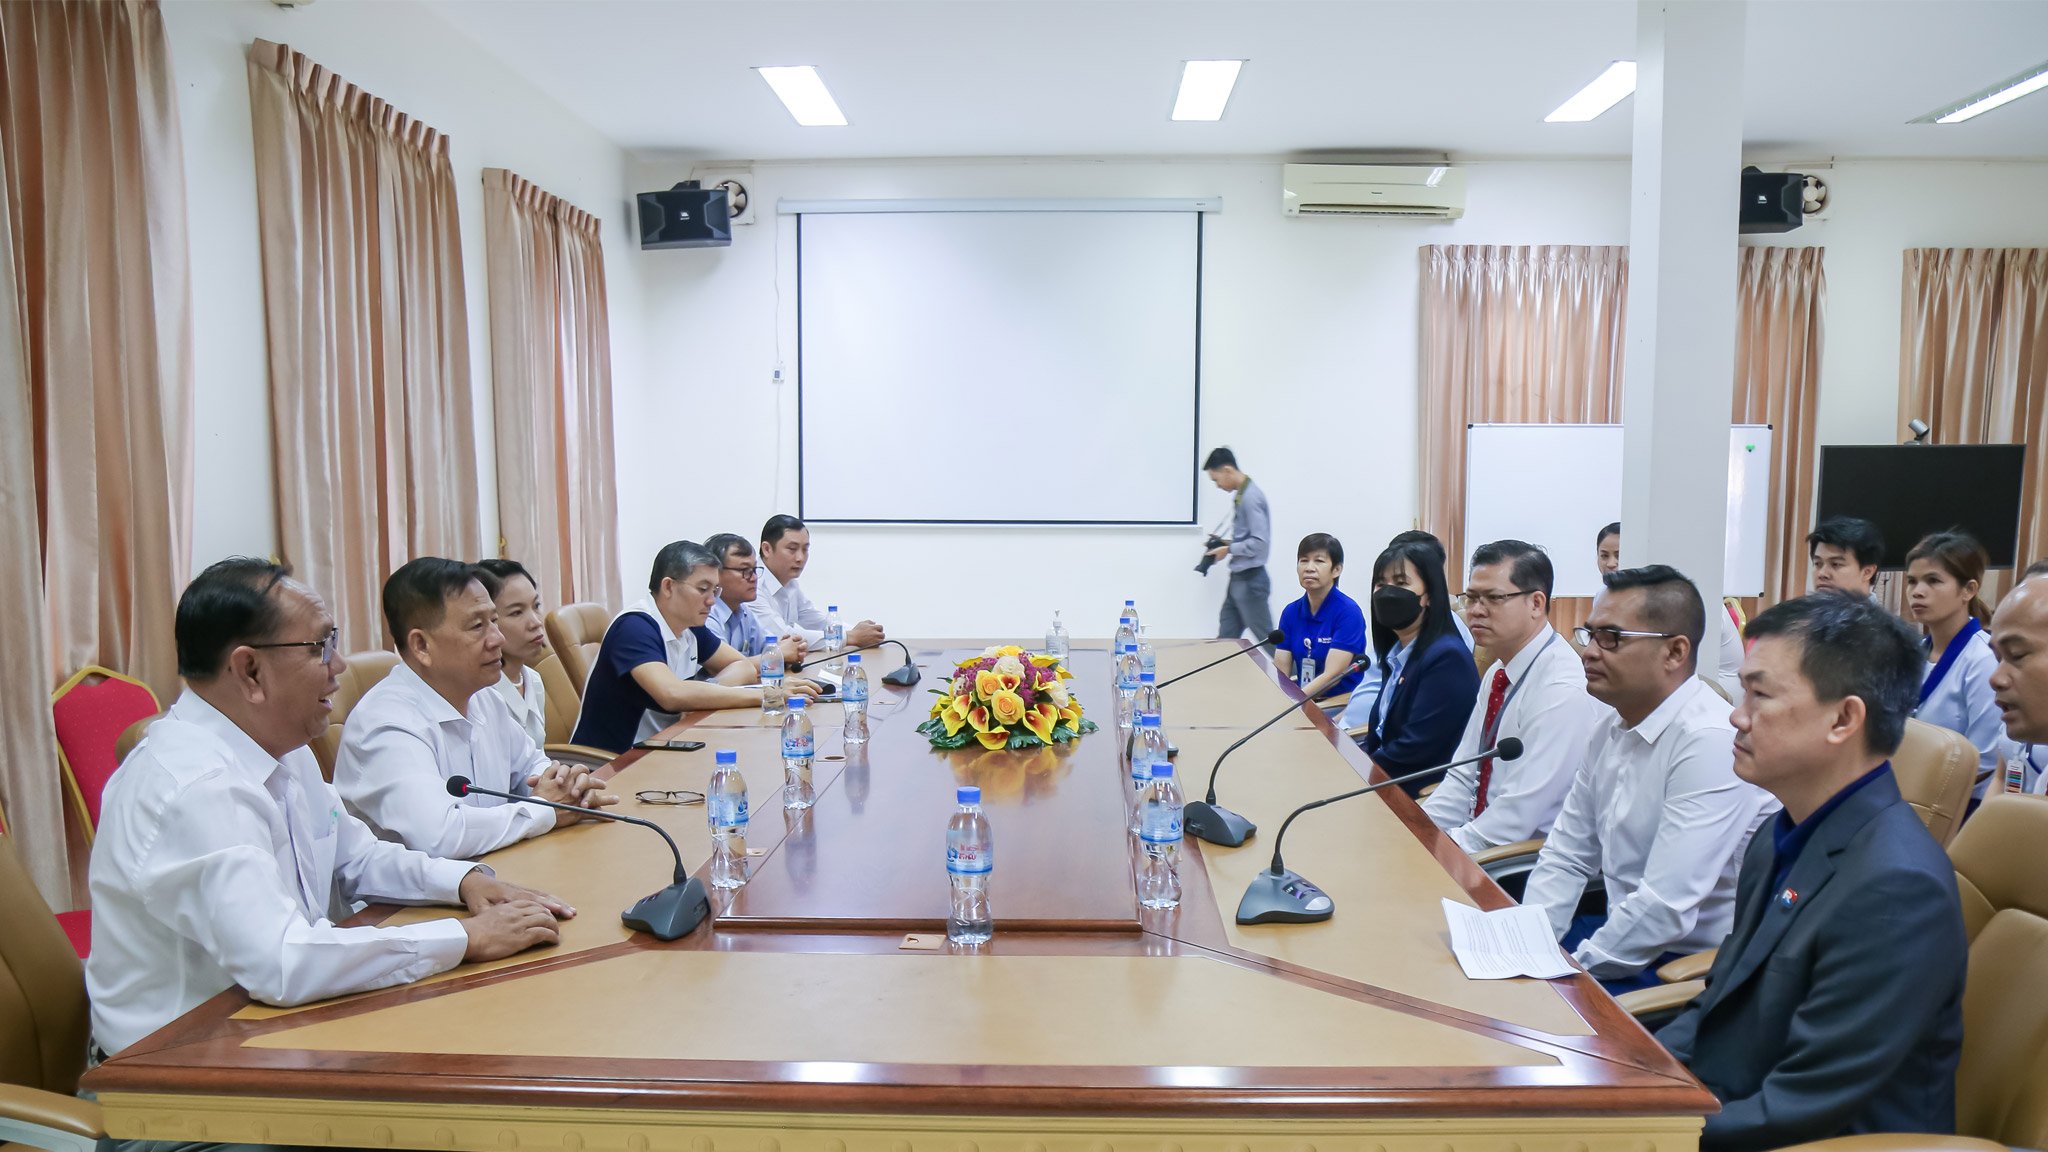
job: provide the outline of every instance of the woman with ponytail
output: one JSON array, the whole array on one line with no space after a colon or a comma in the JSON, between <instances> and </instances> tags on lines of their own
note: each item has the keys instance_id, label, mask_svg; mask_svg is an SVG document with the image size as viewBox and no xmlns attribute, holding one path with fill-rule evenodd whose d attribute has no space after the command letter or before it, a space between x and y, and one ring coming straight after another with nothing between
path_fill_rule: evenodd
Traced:
<instances>
[{"instance_id":1,"label":"woman with ponytail","mask_svg":"<svg viewBox=\"0 0 2048 1152\"><path fill-rule=\"evenodd\" d=\"M1979 750L1980 764L1972 804L1981 799L1997 769L2003 736L2002 716L1989 681L1998 661L1984 626L1991 614L1978 596L1989 558L1981 544L1964 532L1952 530L1925 536L1907 555L1906 581L1909 617L1922 626L1927 657L1916 718L1961 734Z\"/></svg>"}]
</instances>

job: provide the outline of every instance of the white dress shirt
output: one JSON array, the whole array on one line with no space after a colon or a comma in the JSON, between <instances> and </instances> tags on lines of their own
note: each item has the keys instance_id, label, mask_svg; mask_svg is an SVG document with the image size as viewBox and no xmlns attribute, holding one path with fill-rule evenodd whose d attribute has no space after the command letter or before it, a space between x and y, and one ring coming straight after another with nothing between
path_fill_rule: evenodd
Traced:
<instances>
[{"instance_id":1,"label":"white dress shirt","mask_svg":"<svg viewBox=\"0 0 2048 1152\"><path fill-rule=\"evenodd\" d=\"M759 574L756 599L746 606L746 610L754 613L765 634L777 636L801 636L809 646L816 647L824 639L828 616L798 586L799 580L781 583L766 566L756 568Z\"/></svg>"},{"instance_id":2,"label":"white dress shirt","mask_svg":"<svg viewBox=\"0 0 2048 1152\"><path fill-rule=\"evenodd\" d=\"M86 970L95 1040L115 1054L236 983L258 1001L285 1006L414 981L456 966L466 953L467 936L459 921L447 918L394 928L337 928L328 918L332 898L407 903L458 903L460 883L476 864L436 859L381 841L348 813L307 747L275 760L217 709L187 689L137 746L108 782L89 868L95 939Z\"/></svg>"},{"instance_id":3,"label":"white dress shirt","mask_svg":"<svg viewBox=\"0 0 2048 1152\"><path fill-rule=\"evenodd\" d=\"M1972 795L1981 799L1998 766L1999 743L2004 739L2002 712L1996 703L1989 681L1998 661L1987 632L1980 629L1967 641L1945 676L1914 714L1920 720L1960 733L1980 751L1979 773ZM1933 673L1933 662L1923 666L1923 683Z\"/></svg>"},{"instance_id":4,"label":"white dress shirt","mask_svg":"<svg viewBox=\"0 0 2048 1152\"><path fill-rule=\"evenodd\" d=\"M1718 664L1713 678L1724 689L1730 700L1739 700L1741 696L1740 672L1746 653L1740 630L1731 614L1724 605L1718 613L1720 622Z\"/></svg>"},{"instance_id":5,"label":"white dress shirt","mask_svg":"<svg viewBox=\"0 0 2048 1152\"><path fill-rule=\"evenodd\" d=\"M1506 666L1510 695L1501 714L1495 740L1517 736L1525 745L1516 761L1494 760L1486 809L1475 816L1480 764L1474 763L1452 769L1423 805L1424 811L1468 853L1544 835L1554 822L1596 725L1613 716L1612 710L1587 694L1581 658L1555 630L1545 626ZM1483 751L1482 731L1495 673L1504 666L1497 660L1481 677L1479 693L1455 758L1464 759Z\"/></svg>"},{"instance_id":6,"label":"white dress shirt","mask_svg":"<svg viewBox=\"0 0 2048 1152\"><path fill-rule=\"evenodd\" d=\"M536 748L544 748L546 744L546 701L544 684L540 675L531 666L522 668L522 679L515 683L508 673L502 675L495 688L527 733Z\"/></svg>"},{"instance_id":7,"label":"white dress shirt","mask_svg":"<svg viewBox=\"0 0 2048 1152\"><path fill-rule=\"evenodd\" d=\"M474 693L460 713L403 662L361 698L347 718L335 763L333 783L348 807L382 837L444 859L469 859L555 828L555 812L542 807L477 795L457 798L446 792L446 780L459 774L484 787L526 795L528 778L544 770L549 764L494 687Z\"/></svg>"},{"instance_id":8,"label":"white dress shirt","mask_svg":"<svg viewBox=\"0 0 2048 1152\"><path fill-rule=\"evenodd\" d=\"M1732 770L1734 731L1729 721L1730 705L1694 676L1633 728L1625 728L1617 715L1598 726L1525 889L1523 904L1543 905L1556 936L1564 937L1590 878L1604 879L1608 922L1578 947L1573 957L1597 978L1633 975L1668 952L1693 953L1717 946L1732 926L1738 871L1751 834L1778 805L1766 792L1737 778Z\"/></svg>"}]
</instances>

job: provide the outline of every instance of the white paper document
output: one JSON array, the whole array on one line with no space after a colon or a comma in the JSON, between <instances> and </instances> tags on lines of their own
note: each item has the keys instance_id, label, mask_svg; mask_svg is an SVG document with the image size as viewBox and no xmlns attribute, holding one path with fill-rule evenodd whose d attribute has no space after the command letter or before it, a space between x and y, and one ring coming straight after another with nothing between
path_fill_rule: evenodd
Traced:
<instances>
[{"instance_id":1,"label":"white paper document","mask_svg":"<svg viewBox=\"0 0 2048 1152\"><path fill-rule=\"evenodd\" d=\"M1517 905L1487 913L1449 899L1442 900L1454 954L1469 979L1500 979L1518 977L1553 979L1571 975L1578 970L1562 952L1552 934L1548 919L1541 907Z\"/></svg>"}]
</instances>

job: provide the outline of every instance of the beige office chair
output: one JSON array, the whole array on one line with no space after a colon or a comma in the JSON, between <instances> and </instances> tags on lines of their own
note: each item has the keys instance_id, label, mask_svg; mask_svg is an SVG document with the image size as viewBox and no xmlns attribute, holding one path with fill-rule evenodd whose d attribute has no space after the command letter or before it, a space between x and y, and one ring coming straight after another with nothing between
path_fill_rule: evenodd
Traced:
<instances>
[{"instance_id":1,"label":"beige office chair","mask_svg":"<svg viewBox=\"0 0 2048 1152\"><path fill-rule=\"evenodd\" d=\"M546 744L543 751L553 759L594 767L611 762L615 755L605 750L569 743L580 709L579 697L555 653L549 652L534 667L542 679L545 695Z\"/></svg>"},{"instance_id":2,"label":"beige office chair","mask_svg":"<svg viewBox=\"0 0 2048 1152\"><path fill-rule=\"evenodd\" d=\"M61 1152L91 1152L104 1134L99 1106L74 1096L87 1061L90 1020L82 966L64 932L13 851L11 838L0 834L0 934L0 1140Z\"/></svg>"},{"instance_id":3,"label":"beige office chair","mask_svg":"<svg viewBox=\"0 0 2048 1152\"><path fill-rule=\"evenodd\" d=\"M579 701L613 615L600 603L582 602L565 605L548 613L544 622L550 646L566 674L574 699Z\"/></svg>"},{"instance_id":4,"label":"beige office chair","mask_svg":"<svg viewBox=\"0 0 2048 1152\"><path fill-rule=\"evenodd\" d=\"M116 741L115 752L117 765L125 760L127 756L142 739L146 733L149 726L164 716L165 712L160 712L136 721L123 731Z\"/></svg>"},{"instance_id":5,"label":"beige office chair","mask_svg":"<svg viewBox=\"0 0 2048 1152\"><path fill-rule=\"evenodd\" d=\"M331 782L345 723L355 703L398 665L400 659L395 653L378 650L352 654L347 657L347 666L340 678L326 730L312 741L311 746L318 761L324 778Z\"/></svg>"}]
</instances>

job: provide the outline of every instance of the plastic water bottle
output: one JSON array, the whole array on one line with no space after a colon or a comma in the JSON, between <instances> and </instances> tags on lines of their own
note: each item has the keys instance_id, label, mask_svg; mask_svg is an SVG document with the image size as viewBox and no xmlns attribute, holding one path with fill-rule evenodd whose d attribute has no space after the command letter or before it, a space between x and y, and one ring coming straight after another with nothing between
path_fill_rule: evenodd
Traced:
<instances>
[{"instance_id":1,"label":"plastic water bottle","mask_svg":"<svg viewBox=\"0 0 2048 1152\"><path fill-rule=\"evenodd\" d=\"M1145 716L1157 716L1161 714L1159 693L1156 682L1156 671L1141 669L1139 676L1139 685L1134 701L1134 709L1141 725Z\"/></svg>"},{"instance_id":2,"label":"plastic water bottle","mask_svg":"<svg viewBox=\"0 0 2048 1152\"><path fill-rule=\"evenodd\" d=\"M950 943L972 945L986 943L993 935L988 889L993 867L993 841L991 828L981 809L981 792L978 786L961 786L956 790L957 809L949 821L947 832L947 869L952 894L946 932Z\"/></svg>"},{"instance_id":3,"label":"plastic water bottle","mask_svg":"<svg viewBox=\"0 0 2048 1152\"><path fill-rule=\"evenodd\" d=\"M1149 629L1140 627L1137 636L1139 663L1141 672L1151 672L1156 673L1157 665L1157 659L1156 650L1149 640Z\"/></svg>"},{"instance_id":4,"label":"plastic water bottle","mask_svg":"<svg viewBox=\"0 0 2048 1152\"><path fill-rule=\"evenodd\" d=\"M715 752L715 769L707 786L706 816L713 843L709 882L715 887L729 889L740 887L747 882L745 863L745 841L749 818L747 786L736 766L736 751L722 749Z\"/></svg>"},{"instance_id":5,"label":"plastic water bottle","mask_svg":"<svg viewBox=\"0 0 2048 1152\"><path fill-rule=\"evenodd\" d=\"M770 635L766 641L766 645L759 658L760 676L762 688L762 713L764 717L774 718L783 715L786 690L784 683L785 671L785 661L779 645L779 637Z\"/></svg>"},{"instance_id":6,"label":"plastic water bottle","mask_svg":"<svg viewBox=\"0 0 2048 1152\"><path fill-rule=\"evenodd\" d=\"M869 737L868 712L869 687L861 656L856 653L846 656L847 665L840 691L844 712L843 741L848 744L865 743Z\"/></svg>"},{"instance_id":7,"label":"plastic water bottle","mask_svg":"<svg viewBox=\"0 0 2048 1152\"><path fill-rule=\"evenodd\" d=\"M1128 642L1135 644L1136 638L1136 627L1128 616L1123 616L1113 637L1111 652L1113 657L1122 652L1124 644Z\"/></svg>"},{"instance_id":8,"label":"plastic water bottle","mask_svg":"<svg viewBox=\"0 0 2048 1152\"><path fill-rule=\"evenodd\" d=\"M1298 668L1297 685L1305 691L1317 676L1317 668L1314 656L1314 640L1305 638L1303 656Z\"/></svg>"},{"instance_id":9,"label":"plastic water bottle","mask_svg":"<svg viewBox=\"0 0 2048 1152\"><path fill-rule=\"evenodd\" d=\"M1134 639L1123 642L1116 664L1115 680L1118 702L1118 723L1120 731L1127 732L1134 726L1136 717L1134 704L1140 676L1136 645Z\"/></svg>"},{"instance_id":10,"label":"plastic water bottle","mask_svg":"<svg viewBox=\"0 0 2048 1152\"><path fill-rule=\"evenodd\" d=\"M1183 834L1182 823L1183 803L1171 763L1163 759L1152 764L1150 786L1143 800L1140 838L1144 853L1137 882L1139 903L1145 908L1170 909L1179 905L1181 894L1178 865Z\"/></svg>"},{"instance_id":11,"label":"plastic water bottle","mask_svg":"<svg viewBox=\"0 0 2048 1152\"><path fill-rule=\"evenodd\" d=\"M781 727L782 758L785 770L783 796L784 809L808 809L815 801L812 781L812 767L815 754L815 738L813 726L807 714L807 701L802 695L793 695L788 701L788 710Z\"/></svg>"},{"instance_id":12,"label":"plastic water bottle","mask_svg":"<svg viewBox=\"0 0 2048 1152\"><path fill-rule=\"evenodd\" d=\"M828 605L824 643L828 653L836 653L844 646L845 636L845 627L839 616L839 608L835 605Z\"/></svg>"},{"instance_id":13,"label":"plastic water bottle","mask_svg":"<svg viewBox=\"0 0 2048 1152\"><path fill-rule=\"evenodd\" d=\"M1142 832L1141 821L1145 804L1152 785L1152 770L1156 765L1168 763L1166 741L1157 712L1142 717L1139 722L1138 736L1134 744L1130 760L1130 776L1132 803L1129 827L1133 833Z\"/></svg>"},{"instance_id":14,"label":"plastic water bottle","mask_svg":"<svg viewBox=\"0 0 2048 1152\"><path fill-rule=\"evenodd\" d=\"M1130 619L1134 632L1140 625L1140 618L1133 599L1126 599L1123 604L1122 615Z\"/></svg>"},{"instance_id":15,"label":"plastic water bottle","mask_svg":"<svg viewBox=\"0 0 2048 1152\"><path fill-rule=\"evenodd\" d=\"M1045 654L1063 661L1067 659L1070 648L1069 636L1060 618L1060 613L1056 610L1055 617L1046 635Z\"/></svg>"}]
</instances>

